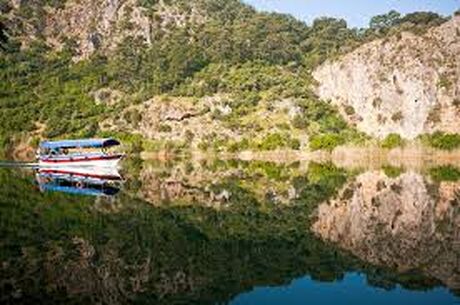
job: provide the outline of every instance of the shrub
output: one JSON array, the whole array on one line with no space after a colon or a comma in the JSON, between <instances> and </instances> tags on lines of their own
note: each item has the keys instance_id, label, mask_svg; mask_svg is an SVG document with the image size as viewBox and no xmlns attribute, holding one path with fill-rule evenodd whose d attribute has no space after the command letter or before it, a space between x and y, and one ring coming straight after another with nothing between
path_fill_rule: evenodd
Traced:
<instances>
[{"instance_id":1,"label":"shrub","mask_svg":"<svg viewBox=\"0 0 460 305\"><path fill-rule=\"evenodd\" d=\"M326 150L331 151L338 146L345 144L345 140L344 137L338 134L323 134L321 135L316 135L312 137L311 137L309 145L311 150Z\"/></svg>"},{"instance_id":2,"label":"shrub","mask_svg":"<svg viewBox=\"0 0 460 305\"><path fill-rule=\"evenodd\" d=\"M452 81L445 75L441 75L439 79L438 84L437 83L438 88L445 88L443 89L449 90L450 89L452 85Z\"/></svg>"},{"instance_id":3,"label":"shrub","mask_svg":"<svg viewBox=\"0 0 460 305\"><path fill-rule=\"evenodd\" d=\"M460 135L458 134L451 134L440 132L436 132L430 135L425 135L421 137L423 142L427 144L432 147L444 150L452 150L460 147Z\"/></svg>"},{"instance_id":4,"label":"shrub","mask_svg":"<svg viewBox=\"0 0 460 305\"><path fill-rule=\"evenodd\" d=\"M276 127L281 130L290 130L290 126L289 124L284 122L285 123L280 123L276 124Z\"/></svg>"},{"instance_id":5,"label":"shrub","mask_svg":"<svg viewBox=\"0 0 460 305\"><path fill-rule=\"evenodd\" d=\"M279 133L275 133L267 136L263 139L259 145L259 148L263 150L274 150L280 148L285 147L285 141L284 137L280 134Z\"/></svg>"},{"instance_id":6,"label":"shrub","mask_svg":"<svg viewBox=\"0 0 460 305\"><path fill-rule=\"evenodd\" d=\"M345 108L345 113L350 116L355 114L355 110L353 106L349 105L348 104Z\"/></svg>"},{"instance_id":7,"label":"shrub","mask_svg":"<svg viewBox=\"0 0 460 305\"><path fill-rule=\"evenodd\" d=\"M449 165L445 165L447 166L442 166L433 168L429 170L429 174L433 179L434 180L438 182L446 181L450 181L455 182L460 180L460 169L456 167Z\"/></svg>"},{"instance_id":8,"label":"shrub","mask_svg":"<svg viewBox=\"0 0 460 305\"><path fill-rule=\"evenodd\" d=\"M210 145L209 144L207 141L204 140L199 143L198 144L198 149L200 149L200 150L205 152L208 151Z\"/></svg>"},{"instance_id":9,"label":"shrub","mask_svg":"<svg viewBox=\"0 0 460 305\"><path fill-rule=\"evenodd\" d=\"M396 178L398 177L402 174L403 170L401 167L387 166L385 166L382 168L386 176L390 178Z\"/></svg>"},{"instance_id":10,"label":"shrub","mask_svg":"<svg viewBox=\"0 0 460 305\"><path fill-rule=\"evenodd\" d=\"M172 131L172 127L166 124L162 124L158 126L158 130L159 132L163 132L167 133Z\"/></svg>"},{"instance_id":11,"label":"shrub","mask_svg":"<svg viewBox=\"0 0 460 305\"><path fill-rule=\"evenodd\" d=\"M258 148L262 150L274 150L282 148L288 148L292 149L297 150L300 148L300 142L298 139L292 138L288 135L283 135L279 133L274 133L267 136L258 144Z\"/></svg>"},{"instance_id":12,"label":"shrub","mask_svg":"<svg viewBox=\"0 0 460 305\"><path fill-rule=\"evenodd\" d=\"M228 146L227 151L233 153L249 149L250 145L249 140L245 138L245 139L242 140L238 142L230 142L230 144Z\"/></svg>"},{"instance_id":13,"label":"shrub","mask_svg":"<svg viewBox=\"0 0 460 305\"><path fill-rule=\"evenodd\" d=\"M185 138L188 142L192 142L195 136L193 132L189 130L186 130L185 134Z\"/></svg>"},{"instance_id":14,"label":"shrub","mask_svg":"<svg viewBox=\"0 0 460 305\"><path fill-rule=\"evenodd\" d=\"M381 147L388 149L392 149L403 145L404 143L404 142L400 135L392 133L393 134L389 134L381 143Z\"/></svg>"},{"instance_id":15,"label":"shrub","mask_svg":"<svg viewBox=\"0 0 460 305\"><path fill-rule=\"evenodd\" d=\"M297 115L293 118L292 122L293 126L298 129L307 129L309 125L308 119L304 117L301 115Z\"/></svg>"},{"instance_id":16,"label":"shrub","mask_svg":"<svg viewBox=\"0 0 460 305\"><path fill-rule=\"evenodd\" d=\"M294 150L299 150L301 146L301 144L299 140L297 139L291 139L289 143L289 147Z\"/></svg>"},{"instance_id":17,"label":"shrub","mask_svg":"<svg viewBox=\"0 0 460 305\"><path fill-rule=\"evenodd\" d=\"M124 113L123 116L124 120L126 121L134 127L138 127L139 124L142 119L142 115L141 114L137 109L133 109Z\"/></svg>"},{"instance_id":18,"label":"shrub","mask_svg":"<svg viewBox=\"0 0 460 305\"><path fill-rule=\"evenodd\" d=\"M33 148L37 148L38 147L40 142L40 138L36 136L35 136L32 138L31 139L29 143ZM0 146L1 148L1 144Z\"/></svg>"},{"instance_id":19,"label":"shrub","mask_svg":"<svg viewBox=\"0 0 460 305\"><path fill-rule=\"evenodd\" d=\"M397 111L399 112L394 113L391 118L393 118L391 119L395 122L398 122L402 120L403 119L403 115L401 111Z\"/></svg>"},{"instance_id":20,"label":"shrub","mask_svg":"<svg viewBox=\"0 0 460 305\"><path fill-rule=\"evenodd\" d=\"M457 108L460 109L460 98L457 98L453 100L452 105Z\"/></svg>"},{"instance_id":21,"label":"shrub","mask_svg":"<svg viewBox=\"0 0 460 305\"><path fill-rule=\"evenodd\" d=\"M427 118L427 121L433 123L437 123L441 122L441 106L438 104L432 109L430 111Z\"/></svg>"}]
</instances>

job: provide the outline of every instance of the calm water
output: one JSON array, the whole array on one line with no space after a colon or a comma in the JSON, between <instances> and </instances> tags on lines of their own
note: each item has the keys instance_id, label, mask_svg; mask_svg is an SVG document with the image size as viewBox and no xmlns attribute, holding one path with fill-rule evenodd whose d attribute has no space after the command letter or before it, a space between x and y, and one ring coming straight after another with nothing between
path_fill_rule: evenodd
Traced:
<instances>
[{"instance_id":1,"label":"calm water","mask_svg":"<svg viewBox=\"0 0 460 305\"><path fill-rule=\"evenodd\" d=\"M70 173L21 169L0 169L0 213L1 303L20 304L58 303L89 304L307 304L460 304L460 169L452 165L412 169L385 166L381 168L342 168L330 163L304 163L280 164L264 162L208 161L145 162L130 160L125 165L119 178L116 173L97 171Z\"/></svg>"}]
</instances>

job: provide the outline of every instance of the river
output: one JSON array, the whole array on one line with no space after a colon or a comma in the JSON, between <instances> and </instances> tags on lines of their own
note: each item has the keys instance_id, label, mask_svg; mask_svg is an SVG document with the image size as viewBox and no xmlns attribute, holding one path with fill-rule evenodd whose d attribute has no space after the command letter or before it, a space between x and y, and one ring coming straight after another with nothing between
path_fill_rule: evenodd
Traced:
<instances>
[{"instance_id":1,"label":"river","mask_svg":"<svg viewBox=\"0 0 460 305\"><path fill-rule=\"evenodd\" d=\"M82 175L23 168L0 168L0 212L1 303L12 304L38 303L56 304L257 304L460 304L460 168L452 164L417 166L345 166L327 162L280 162L221 160L193 160L145 161L130 159L124 165L119 176L106 177L96 170Z\"/></svg>"}]
</instances>

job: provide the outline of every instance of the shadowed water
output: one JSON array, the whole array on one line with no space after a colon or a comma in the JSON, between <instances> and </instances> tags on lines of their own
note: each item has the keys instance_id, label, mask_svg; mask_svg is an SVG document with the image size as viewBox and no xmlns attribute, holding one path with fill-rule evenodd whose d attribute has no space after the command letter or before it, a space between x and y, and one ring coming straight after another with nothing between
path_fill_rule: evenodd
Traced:
<instances>
[{"instance_id":1,"label":"shadowed water","mask_svg":"<svg viewBox=\"0 0 460 305\"><path fill-rule=\"evenodd\" d=\"M109 179L99 172L93 177L73 174L70 178L59 172L18 169L0 169L0 215L1 303L150 304L303 304L307 303L368 304L455 304L460 302L460 169L451 165L415 169L385 166L380 169L343 168L330 163L297 162L288 164L253 161L193 161L147 162L127 160L119 180L112 172Z\"/></svg>"}]
</instances>

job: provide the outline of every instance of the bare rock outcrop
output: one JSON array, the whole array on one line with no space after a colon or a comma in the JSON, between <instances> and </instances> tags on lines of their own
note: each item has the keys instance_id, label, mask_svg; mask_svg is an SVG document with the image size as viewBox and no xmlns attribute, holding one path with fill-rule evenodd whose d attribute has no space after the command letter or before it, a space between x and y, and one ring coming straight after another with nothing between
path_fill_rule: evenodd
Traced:
<instances>
[{"instance_id":1,"label":"bare rock outcrop","mask_svg":"<svg viewBox=\"0 0 460 305\"><path fill-rule=\"evenodd\" d=\"M57 50L61 49L70 42L77 52L74 60L79 60L87 58L97 50L111 51L124 42L126 38L132 38L148 45L154 41L157 35L163 35L172 27L185 27L189 23L200 23L205 22L204 14L194 5L190 3L190 9L186 11L173 4L161 0L155 6L154 13L141 5L138 0L106 0L102 1L84 0L70 0L60 5L52 6L37 7L38 14L34 20L38 20L38 25L33 23L29 20L20 17L21 1L13 1L10 6L14 9L9 12L9 18L22 34L22 40L24 44L38 37L43 37L48 45ZM26 4L33 7L33 3Z\"/></svg>"},{"instance_id":2,"label":"bare rock outcrop","mask_svg":"<svg viewBox=\"0 0 460 305\"><path fill-rule=\"evenodd\" d=\"M314 77L319 83L317 93L322 99L330 100L339 107L350 123L355 124L360 130L381 139L391 133L397 133L408 139L412 139L421 134L436 131L460 133L460 63L458 54L460 54L460 15L438 27L433 28L423 35L418 35L408 32L403 32L398 35L366 44L336 61L328 61L313 72Z\"/></svg>"}]
</instances>

